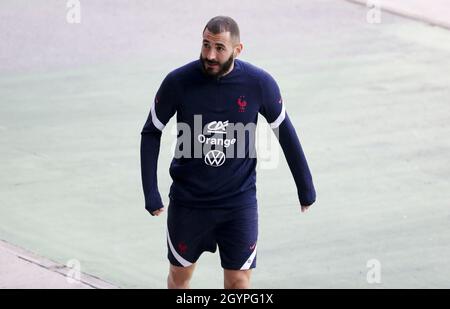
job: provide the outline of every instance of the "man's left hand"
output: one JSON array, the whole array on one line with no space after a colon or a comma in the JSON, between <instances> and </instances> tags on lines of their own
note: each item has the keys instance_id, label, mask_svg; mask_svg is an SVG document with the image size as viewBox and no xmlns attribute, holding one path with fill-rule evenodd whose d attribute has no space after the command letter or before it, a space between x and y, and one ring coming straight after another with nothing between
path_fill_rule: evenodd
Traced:
<instances>
[{"instance_id":1,"label":"man's left hand","mask_svg":"<svg viewBox=\"0 0 450 309\"><path fill-rule=\"evenodd\" d=\"M310 205L308 206L301 206L301 212L303 213L307 211L309 209Z\"/></svg>"}]
</instances>

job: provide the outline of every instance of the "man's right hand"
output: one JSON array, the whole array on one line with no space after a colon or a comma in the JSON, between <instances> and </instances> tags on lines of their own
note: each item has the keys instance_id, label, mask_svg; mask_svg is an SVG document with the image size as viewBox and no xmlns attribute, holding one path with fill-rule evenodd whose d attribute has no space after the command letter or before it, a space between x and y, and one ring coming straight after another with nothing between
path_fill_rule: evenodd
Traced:
<instances>
[{"instance_id":1,"label":"man's right hand","mask_svg":"<svg viewBox=\"0 0 450 309\"><path fill-rule=\"evenodd\" d=\"M155 216L159 216L164 210L164 207L161 208L152 212L151 214Z\"/></svg>"}]
</instances>

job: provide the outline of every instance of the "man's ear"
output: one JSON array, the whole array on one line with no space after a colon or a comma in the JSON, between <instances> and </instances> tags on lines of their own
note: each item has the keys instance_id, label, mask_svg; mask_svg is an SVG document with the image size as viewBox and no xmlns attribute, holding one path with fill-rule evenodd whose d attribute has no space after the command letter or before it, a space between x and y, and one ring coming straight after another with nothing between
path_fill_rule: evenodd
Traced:
<instances>
[{"instance_id":1,"label":"man's ear","mask_svg":"<svg viewBox=\"0 0 450 309\"><path fill-rule=\"evenodd\" d=\"M243 49L243 45L244 44L240 43L235 47L234 58L237 58L239 56Z\"/></svg>"}]
</instances>

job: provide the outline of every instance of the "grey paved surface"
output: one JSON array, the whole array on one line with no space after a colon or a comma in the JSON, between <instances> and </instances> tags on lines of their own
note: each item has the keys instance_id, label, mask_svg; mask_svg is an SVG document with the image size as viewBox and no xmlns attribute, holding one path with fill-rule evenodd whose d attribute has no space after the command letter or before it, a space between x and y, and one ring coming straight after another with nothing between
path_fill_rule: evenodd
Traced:
<instances>
[{"instance_id":1,"label":"grey paved surface","mask_svg":"<svg viewBox=\"0 0 450 309\"><path fill-rule=\"evenodd\" d=\"M203 1L160 5L158 1L135 1L133 6L117 1L82 1L82 22L78 26L65 23L65 1L35 1L33 7L23 0L0 2L0 228L0 238L64 265L70 259L79 259L83 271L122 287L165 287L166 270L165 217L151 218L144 209L139 166L140 133L159 83L168 71L198 57L202 27L210 17L219 14L232 15L240 24L245 48L241 58L267 69L277 80L283 92L288 112L297 129L314 177L318 195L318 201L307 215L300 214L294 183L283 157L275 170L258 170L258 195L260 211L260 232L258 263L253 282L255 288L310 288L449 287L450 165L450 79L450 32L386 13L381 24L367 24L367 8L344 1L227 1L219 4ZM222 276L218 255L204 254L194 277L193 287L222 287ZM170 182L168 173L173 137L171 133L172 121L164 134L159 165L160 192L166 201ZM366 279L367 261L376 258L381 264L381 284L369 284ZM0 287L8 286L8 277L1 276Z\"/></svg>"}]
</instances>

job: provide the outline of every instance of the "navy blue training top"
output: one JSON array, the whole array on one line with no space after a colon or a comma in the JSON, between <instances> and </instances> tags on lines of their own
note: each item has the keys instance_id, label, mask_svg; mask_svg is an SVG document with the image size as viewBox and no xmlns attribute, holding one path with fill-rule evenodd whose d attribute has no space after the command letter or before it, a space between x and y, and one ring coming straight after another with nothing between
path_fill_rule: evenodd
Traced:
<instances>
[{"instance_id":1,"label":"navy blue training top","mask_svg":"<svg viewBox=\"0 0 450 309\"><path fill-rule=\"evenodd\" d=\"M301 205L310 205L315 202L316 196L312 178L305 156L294 128L286 112L277 82L266 72L246 62L236 59L232 71L220 78L212 77L204 73L200 60L193 61L169 73L158 90L146 122L141 133L141 170L146 209L150 212L163 207L157 184L157 163L160 146L161 133L171 117L177 114L177 145L169 171L173 180L168 197L178 204L188 207L237 207L256 203L256 160L254 150L254 140L251 129L257 125L258 113L262 114L276 133L297 186L297 192Z\"/></svg>"}]
</instances>

